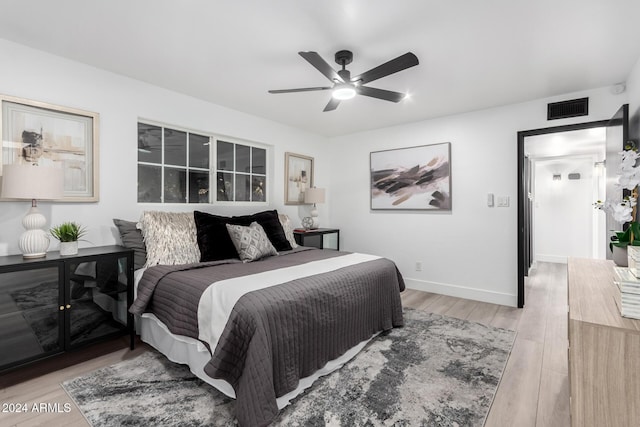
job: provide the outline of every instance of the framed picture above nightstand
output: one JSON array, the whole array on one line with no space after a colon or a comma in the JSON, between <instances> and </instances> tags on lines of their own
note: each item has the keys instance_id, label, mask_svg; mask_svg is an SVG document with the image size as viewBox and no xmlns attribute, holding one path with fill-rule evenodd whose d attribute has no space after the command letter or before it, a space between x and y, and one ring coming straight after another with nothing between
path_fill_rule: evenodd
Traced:
<instances>
[{"instance_id":1,"label":"framed picture above nightstand","mask_svg":"<svg viewBox=\"0 0 640 427\"><path fill-rule=\"evenodd\" d=\"M297 244L302 246L313 247L321 249L339 250L340 230L332 228L319 228L310 230L298 229L294 230L294 236Z\"/></svg>"}]
</instances>

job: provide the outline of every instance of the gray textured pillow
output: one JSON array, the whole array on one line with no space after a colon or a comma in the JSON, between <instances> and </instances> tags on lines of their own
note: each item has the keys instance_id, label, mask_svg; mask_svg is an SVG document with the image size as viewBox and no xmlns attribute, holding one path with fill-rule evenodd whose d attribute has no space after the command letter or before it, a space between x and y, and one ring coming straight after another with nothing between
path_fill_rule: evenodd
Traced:
<instances>
[{"instance_id":1,"label":"gray textured pillow","mask_svg":"<svg viewBox=\"0 0 640 427\"><path fill-rule=\"evenodd\" d=\"M252 222L249 226L226 224L229 235L238 253L240 259L244 262L249 262L273 255L279 255L270 241L261 225L256 222Z\"/></svg>"},{"instance_id":2,"label":"gray textured pillow","mask_svg":"<svg viewBox=\"0 0 640 427\"><path fill-rule=\"evenodd\" d=\"M278 214L278 218L283 228L286 237L290 244L292 248L297 248L298 246L295 240L293 232L293 228L289 217L285 214Z\"/></svg>"},{"instance_id":3,"label":"gray textured pillow","mask_svg":"<svg viewBox=\"0 0 640 427\"><path fill-rule=\"evenodd\" d=\"M135 250L134 251L134 269L137 270L145 266L147 256L146 247L144 243L143 236L140 230L136 228L136 224L135 222L118 219L112 219L118 229L123 247Z\"/></svg>"},{"instance_id":4,"label":"gray textured pillow","mask_svg":"<svg viewBox=\"0 0 640 427\"><path fill-rule=\"evenodd\" d=\"M193 213L150 211L144 211L137 226L142 230L147 251L147 258L146 267L157 265L172 265L197 263L200 259L200 253L196 238L196 228Z\"/></svg>"}]
</instances>

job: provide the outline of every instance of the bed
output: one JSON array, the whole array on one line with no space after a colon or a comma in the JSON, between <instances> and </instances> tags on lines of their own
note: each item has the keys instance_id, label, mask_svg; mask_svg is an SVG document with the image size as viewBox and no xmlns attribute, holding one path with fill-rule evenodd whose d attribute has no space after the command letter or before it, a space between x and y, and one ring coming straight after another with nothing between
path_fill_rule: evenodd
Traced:
<instances>
[{"instance_id":1,"label":"bed","mask_svg":"<svg viewBox=\"0 0 640 427\"><path fill-rule=\"evenodd\" d=\"M250 262L244 262L237 258L173 265L154 265L137 272L136 300L129 311L139 316L141 338L159 350L171 360L188 364L195 374L227 395L236 398L235 415L240 426L268 426L281 408L319 376L337 369L347 360L352 357L376 334L403 325L400 293L404 288L403 280L394 263L387 259L370 255L298 247Z\"/></svg>"}]
</instances>

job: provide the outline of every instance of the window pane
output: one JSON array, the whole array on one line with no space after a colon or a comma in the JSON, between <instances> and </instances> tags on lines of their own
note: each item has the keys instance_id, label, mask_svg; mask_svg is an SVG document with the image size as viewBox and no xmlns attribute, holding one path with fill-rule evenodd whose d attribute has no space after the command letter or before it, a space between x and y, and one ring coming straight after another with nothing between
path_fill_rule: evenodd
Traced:
<instances>
[{"instance_id":1,"label":"window pane","mask_svg":"<svg viewBox=\"0 0 640 427\"><path fill-rule=\"evenodd\" d=\"M138 161L142 162L157 163L161 163L161 127L150 125L142 123L138 123Z\"/></svg>"},{"instance_id":2,"label":"window pane","mask_svg":"<svg viewBox=\"0 0 640 427\"><path fill-rule=\"evenodd\" d=\"M189 171L189 203L209 203L209 174L206 172L193 171Z\"/></svg>"},{"instance_id":3,"label":"window pane","mask_svg":"<svg viewBox=\"0 0 640 427\"><path fill-rule=\"evenodd\" d=\"M165 139L164 144L165 151L164 164L167 165L186 166L186 132L183 132L165 128L164 133Z\"/></svg>"},{"instance_id":4,"label":"window pane","mask_svg":"<svg viewBox=\"0 0 640 427\"><path fill-rule=\"evenodd\" d=\"M254 201L262 202L266 200L266 188L265 177L252 175L252 193L251 200Z\"/></svg>"},{"instance_id":5,"label":"window pane","mask_svg":"<svg viewBox=\"0 0 640 427\"><path fill-rule=\"evenodd\" d=\"M235 201L250 201L251 188L250 185L250 175L236 175L235 180Z\"/></svg>"},{"instance_id":6,"label":"window pane","mask_svg":"<svg viewBox=\"0 0 640 427\"><path fill-rule=\"evenodd\" d=\"M161 202L161 167L157 166L138 165L138 202L144 203L146 202L153 203L157 203Z\"/></svg>"},{"instance_id":7,"label":"window pane","mask_svg":"<svg viewBox=\"0 0 640 427\"><path fill-rule=\"evenodd\" d=\"M209 137L193 134L189 134L189 167L205 168L209 169L209 155L210 139Z\"/></svg>"},{"instance_id":8,"label":"window pane","mask_svg":"<svg viewBox=\"0 0 640 427\"><path fill-rule=\"evenodd\" d=\"M165 167L164 186L164 203L186 203L186 170Z\"/></svg>"},{"instance_id":9,"label":"window pane","mask_svg":"<svg viewBox=\"0 0 640 427\"><path fill-rule=\"evenodd\" d=\"M233 174L227 173L217 172L217 190L216 201L233 201Z\"/></svg>"},{"instance_id":10,"label":"window pane","mask_svg":"<svg viewBox=\"0 0 640 427\"><path fill-rule=\"evenodd\" d=\"M266 174L266 150L254 147L252 147L252 173Z\"/></svg>"},{"instance_id":11,"label":"window pane","mask_svg":"<svg viewBox=\"0 0 640 427\"><path fill-rule=\"evenodd\" d=\"M234 165L233 159L233 155L234 145L230 143L222 141L217 141L217 170L226 170L233 171Z\"/></svg>"},{"instance_id":12,"label":"window pane","mask_svg":"<svg viewBox=\"0 0 640 427\"><path fill-rule=\"evenodd\" d=\"M250 163L251 147L246 146L242 145L236 144L236 165L235 172L241 172L250 173Z\"/></svg>"}]
</instances>

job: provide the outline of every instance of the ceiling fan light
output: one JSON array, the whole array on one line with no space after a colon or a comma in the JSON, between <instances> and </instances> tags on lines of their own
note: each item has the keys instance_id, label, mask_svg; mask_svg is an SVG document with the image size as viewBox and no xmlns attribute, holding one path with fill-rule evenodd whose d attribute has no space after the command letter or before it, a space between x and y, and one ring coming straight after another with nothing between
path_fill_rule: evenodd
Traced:
<instances>
[{"instance_id":1,"label":"ceiling fan light","mask_svg":"<svg viewBox=\"0 0 640 427\"><path fill-rule=\"evenodd\" d=\"M346 84L340 84L335 87L332 93L332 97L339 100L345 100L353 98L356 94L355 88L350 85Z\"/></svg>"}]
</instances>

